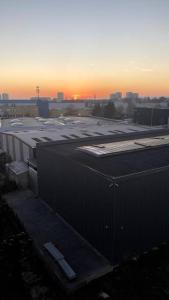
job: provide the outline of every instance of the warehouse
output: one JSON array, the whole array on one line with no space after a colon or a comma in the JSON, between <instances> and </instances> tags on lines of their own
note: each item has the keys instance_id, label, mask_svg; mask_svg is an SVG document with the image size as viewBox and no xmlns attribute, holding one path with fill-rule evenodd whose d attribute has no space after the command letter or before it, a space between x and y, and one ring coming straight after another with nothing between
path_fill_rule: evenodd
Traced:
<instances>
[{"instance_id":1,"label":"warehouse","mask_svg":"<svg viewBox=\"0 0 169 300\"><path fill-rule=\"evenodd\" d=\"M103 255L110 260L113 265L117 265L129 257L139 255L160 243L169 240L169 221L168 217L169 213L169 154L169 135L158 135L158 136L143 138L127 138L115 139L111 136L74 140L69 140L55 143L43 144L38 145L37 159L38 165L39 192L41 197L86 239Z\"/></svg>"},{"instance_id":2,"label":"warehouse","mask_svg":"<svg viewBox=\"0 0 169 300\"><path fill-rule=\"evenodd\" d=\"M11 156L12 160L21 161L27 162L28 161L36 158L36 147L37 143L41 142L55 141L60 140L82 138L90 137L95 136L125 134L127 133L142 132L148 131L151 128L147 127L136 126L132 124L127 124L115 122L107 120L103 120L95 118L66 117L54 118L42 118L39 117L35 118L29 118L5 119L1 121L0 140L1 148Z\"/></svg>"},{"instance_id":3,"label":"warehouse","mask_svg":"<svg viewBox=\"0 0 169 300\"><path fill-rule=\"evenodd\" d=\"M1 120L0 144L2 150L8 154L12 161L19 161L23 162L23 169L27 165L29 176L26 177L29 179L28 186L30 186L33 191L37 193L38 190L37 179L36 148L38 143L46 143L51 141L72 140L81 138L85 139L89 137L106 136L112 135L117 136L128 134L134 134L138 132L142 134L149 131L149 127L136 126L130 123L116 122L109 120L95 118L79 117L42 118L41 117L33 118L23 117L25 118L5 119ZM11 166L13 170L13 165L11 165Z\"/></svg>"}]
</instances>

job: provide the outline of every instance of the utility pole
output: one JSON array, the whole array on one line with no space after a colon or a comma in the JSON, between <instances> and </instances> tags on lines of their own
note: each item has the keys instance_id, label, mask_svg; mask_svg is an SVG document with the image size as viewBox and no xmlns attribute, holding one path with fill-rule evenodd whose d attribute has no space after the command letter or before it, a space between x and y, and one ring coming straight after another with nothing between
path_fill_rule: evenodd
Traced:
<instances>
[{"instance_id":1,"label":"utility pole","mask_svg":"<svg viewBox=\"0 0 169 300\"><path fill-rule=\"evenodd\" d=\"M37 86L36 89L37 100L39 100L40 90L39 86Z\"/></svg>"}]
</instances>

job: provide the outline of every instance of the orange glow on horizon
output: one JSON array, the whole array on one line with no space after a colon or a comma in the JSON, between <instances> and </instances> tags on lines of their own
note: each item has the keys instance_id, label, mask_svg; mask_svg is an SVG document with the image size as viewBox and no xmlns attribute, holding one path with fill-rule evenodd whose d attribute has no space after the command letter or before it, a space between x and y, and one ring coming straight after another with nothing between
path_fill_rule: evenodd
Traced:
<instances>
[{"instance_id":1,"label":"orange glow on horizon","mask_svg":"<svg viewBox=\"0 0 169 300\"><path fill-rule=\"evenodd\" d=\"M155 88L146 86L143 88L139 86L135 85L133 88L130 86L125 88L115 87L94 89L88 88L80 90L81 89L74 90L66 89L66 87L61 89L57 89L63 91L66 99L72 99L76 100L80 99L99 98L105 98L109 97L110 94L115 92L117 91L121 91L124 97L126 93L126 92L130 91L133 92L137 92L142 96L155 96L159 97L162 96L169 96L169 90L167 87L161 88L161 89L156 86L154 87ZM0 91L9 93L12 99L13 98L28 98L35 97L36 93L35 88L23 88L19 89L8 88L4 89L0 89ZM55 98L57 93L58 92L53 89L47 88L43 88L43 90L40 86L40 96Z\"/></svg>"},{"instance_id":2,"label":"orange glow on horizon","mask_svg":"<svg viewBox=\"0 0 169 300\"><path fill-rule=\"evenodd\" d=\"M73 98L73 100L77 100L81 98L81 96L77 94L74 95L73 94L71 98Z\"/></svg>"},{"instance_id":3,"label":"orange glow on horizon","mask_svg":"<svg viewBox=\"0 0 169 300\"><path fill-rule=\"evenodd\" d=\"M23 78L22 81L17 78L13 82L12 78L4 80L0 78L0 93L7 92L13 98L25 99L36 96L36 85L40 86L40 96L55 98L58 90L64 92L65 98L68 99L72 99L76 100L80 99L97 98L108 98L110 94L117 91L121 91L124 97L126 92L130 91L133 92L138 92L142 96L169 96L169 88L165 76L157 77L150 78L145 75L139 78L134 78L134 76L125 77L123 73L123 76L116 76L118 77L113 79L108 78L88 80L75 80L69 81L68 79L63 81L58 82L58 80L34 80L30 81L29 79Z\"/></svg>"}]
</instances>

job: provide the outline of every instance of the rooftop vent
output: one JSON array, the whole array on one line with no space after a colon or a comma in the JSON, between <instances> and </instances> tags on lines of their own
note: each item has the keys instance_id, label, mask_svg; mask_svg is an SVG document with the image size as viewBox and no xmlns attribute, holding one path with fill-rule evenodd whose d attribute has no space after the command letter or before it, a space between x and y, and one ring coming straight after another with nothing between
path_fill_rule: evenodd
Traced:
<instances>
[{"instance_id":1,"label":"rooftop vent","mask_svg":"<svg viewBox=\"0 0 169 300\"><path fill-rule=\"evenodd\" d=\"M43 141L38 138L31 138L37 142L41 142Z\"/></svg>"},{"instance_id":2,"label":"rooftop vent","mask_svg":"<svg viewBox=\"0 0 169 300\"><path fill-rule=\"evenodd\" d=\"M83 135L88 136L86 137L91 137L92 135L88 133L84 132L83 131Z\"/></svg>"},{"instance_id":3,"label":"rooftop vent","mask_svg":"<svg viewBox=\"0 0 169 300\"><path fill-rule=\"evenodd\" d=\"M117 132L109 130L108 132L115 134Z\"/></svg>"},{"instance_id":4,"label":"rooftop vent","mask_svg":"<svg viewBox=\"0 0 169 300\"><path fill-rule=\"evenodd\" d=\"M130 131L137 132L138 130L132 128L128 128Z\"/></svg>"},{"instance_id":5,"label":"rooftop vent","mask_svg":"<svg viewBox=\"0 0 169 300\"><path fill-rule=\"evenodd\" d=\"M99 132L95 132L95 134L102 136L105 134Z\"/></svg>"},{"instance_id":6,"label":"rooftop vent","mask_svg":"<svg viewBox=\"0 0 169 300\"><path fill-rule=\"evenodd\" d=\"M72 138L66 135L60 135L64 138L66 139L70 139Z\"/></svg>"},{"instance_id":7,"label":"rooftop vent","mask_svg":"<svg viewBox=\"0 0 169 300\"><path fill-rule=\"evenodd\" d=\"M120 133L126 133L124 131L118 130L114 130L115 132Z\"/></svg>"},{"instance_id":8,"label":"rooftop vent","mask_svg":"<svg viewBox=\"0 0 169 300\"><path fill-rule=\"evenodd\" d=\"M80 138L80 137L74 134L71 134L72 137L76 138Z\"/></svg>"},{"instance_id":9,"label":"rooftop vent","mask_svg":"<svg viewBox=\"0 0 169 300\"><path fill-rule=\"evenodd\" d=\"M48 141L52 141L52 139L48 137L41 137L45 140Z\"/></svg>"}]
</instances>

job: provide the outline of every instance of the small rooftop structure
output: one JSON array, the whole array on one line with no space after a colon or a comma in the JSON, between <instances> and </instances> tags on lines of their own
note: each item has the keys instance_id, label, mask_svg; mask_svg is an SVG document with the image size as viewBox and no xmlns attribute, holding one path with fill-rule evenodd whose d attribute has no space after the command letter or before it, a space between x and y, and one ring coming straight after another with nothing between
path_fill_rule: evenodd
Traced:
<instances>
[{"instance_id":1,"label":"small rooftop structure","mask_svg":"<svg viewBox=\"0 0 169 300\"><path fill-rule=\"evenodd\" d=\"M28 171L28 167L27 166L24 162L20 161L14 161L12 162L7 164L7 166L11 171L17 175L23 174L24 173Z\"/></svg>"},{"instance_id":2,"label":"small rooftop structure","mask_svg":"<svg viewBox=\"0 0 169 300\"><path fill-rule=\"evenodd\" d=\"M9 178L16 183L16 185L20 187L21 188L27 188L28 186L28 167L26 163L22 161L13 161L13 162L6 164L6 168Z\"/></svg>"}]
</instances>

